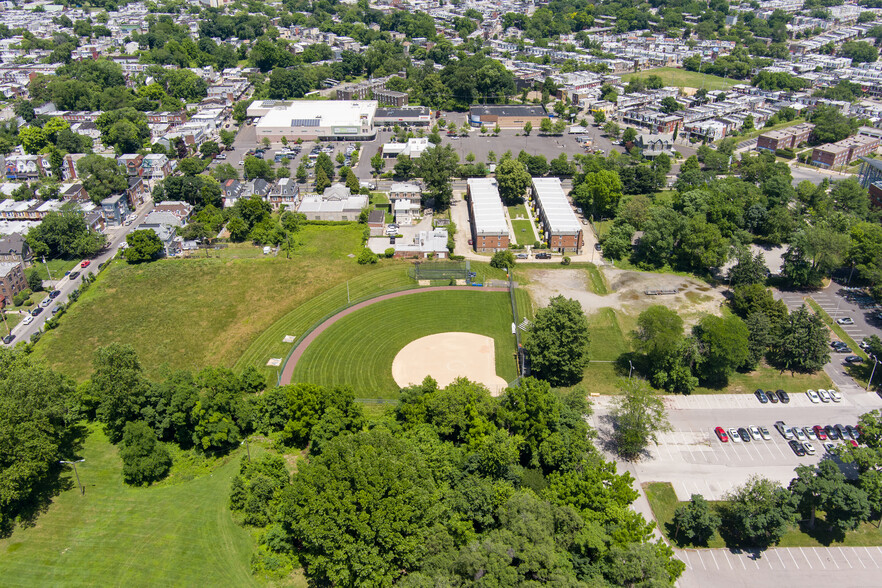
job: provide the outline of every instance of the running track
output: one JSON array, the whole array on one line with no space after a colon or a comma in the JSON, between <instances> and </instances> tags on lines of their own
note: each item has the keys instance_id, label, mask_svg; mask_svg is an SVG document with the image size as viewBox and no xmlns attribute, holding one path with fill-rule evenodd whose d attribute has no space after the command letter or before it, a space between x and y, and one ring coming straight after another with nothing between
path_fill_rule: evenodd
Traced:
<instances>
[{"instance_id":1,"label":"running track","mask_svg":"<svg viewBox=\"0 0 882 588\"><path fill-rule=\"evenodd\" d=\"M464 291L507 292L509 288L487 287L453 286L438 286L412 289L379 296L351 306L324 321L298 344L285 363L280 380L280 385L290 384L297 364L309 345L332 325L345 316L381 301L408 295L427 292L459 290Z\"/></svg>"}]
</instances>

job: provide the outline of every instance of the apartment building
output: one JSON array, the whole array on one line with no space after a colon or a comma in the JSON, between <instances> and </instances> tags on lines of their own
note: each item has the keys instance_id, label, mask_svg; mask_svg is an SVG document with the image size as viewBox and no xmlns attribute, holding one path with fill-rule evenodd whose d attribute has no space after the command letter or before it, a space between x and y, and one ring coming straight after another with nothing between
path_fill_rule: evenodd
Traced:
<instances>
[{"instance_id":1,"label":"apartment building","mask_svg":"<svg viewBox=\"0 0 882 588\"><path fill-rule=\"evenodd\" d=\"M569 252L580 253L584 244L584 239L581 226L569 202L558 178L532 178L532 191L530 201L537 219L541 237L550 249L562 253Z\"/></svg>"},{"instance_id":2,"label":"apartment building","mask_svg":"<svg viewBox=\"0 0 882 588\"><path fill-rule=\"evenodd\" d=\"M814 127L812 123L804 123L776 131L771 131L764 133L757 138L757 149L762 149L773 151L780 149L793 149L803 142L807 142Z\"/></svg>"},{"instance_id":3,"label":"apartment building","mask_svg":"<svg viewBox=\"0 0 882 588\"><path fill-rule=\"evenodd\" d=\"M498 189L496 180L488 178L472 178L467 181L467 191L471 224L471 231L473 246L476 252L495 252L508 249L510 242L510 235Z\"/></svg>"}]
</instances>

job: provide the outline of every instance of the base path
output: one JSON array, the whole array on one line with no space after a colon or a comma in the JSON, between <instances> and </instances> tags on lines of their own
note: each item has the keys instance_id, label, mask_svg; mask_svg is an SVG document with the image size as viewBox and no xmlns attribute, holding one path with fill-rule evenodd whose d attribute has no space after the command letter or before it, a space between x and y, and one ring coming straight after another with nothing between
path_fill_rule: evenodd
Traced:
<instances>
[{"instance_id":1,"label":"base path","mask_svg":"<svg viewBox=\"0 0 882 588\"><path fill-rule=\"evenodd\" d=\"M507 292L508 288L458 286L439 286L412 289L379 296L351 306L324 321L303 339L295 348L286 361L280 379L280 385L290 384L297 364L309 345L314 341L328 328L342 318L357 311L379 302L403 296L427 292L448 291Z\"/></svg>"}]
</instances>

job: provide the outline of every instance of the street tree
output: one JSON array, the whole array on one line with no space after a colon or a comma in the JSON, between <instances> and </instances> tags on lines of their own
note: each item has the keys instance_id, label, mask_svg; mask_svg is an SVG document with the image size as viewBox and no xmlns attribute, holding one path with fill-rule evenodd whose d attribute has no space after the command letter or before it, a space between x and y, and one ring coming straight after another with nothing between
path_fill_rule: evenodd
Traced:
<instances>
[{"instance_id":1,"label":"street tree","mask_svg":"<svg viewBox=\"0 0 882 588\"><path fill-rule=\"evenodd\" d=\"M377 152L374 156L371 157L370 162L374 175L379 175L384 171L385 167L385 162L383 158L381 153Z\"/></svg>"},{"instance_id":2,"label":"street tree","mask_svg":"<svg viewBox=\"0 0 882 588\"><path fill-rule=\"evenodd\" d=\"M221 150L216 141L207 141L200 146L200 151L201 155L205 158L210 158L220 154Z\"/></svg>"},{"instance_id":3,"label":"street tree","mask_svg":"<svg viewBox=\"0 0 882 588\"><path fill-rule=\"evenodd\" d=\"M753 476L743 485L738 487L727 495L728 504L723 515L723 527L740 546L764 548L777 543L795 519L795 511L790 497L790 493L776 482L759 476Z\"/></svg>"},{"instance_id":4,"label":"street tree","mask_svg":"<svg viewBox=\"0 0 882 588\"><path fill-rule=\"evenodd\" d=\"M316 166L315 183L315 191L318 193L322 193L326 189L331 186L331 182L323 168Z\"/></svg>"},{"instance_id":5,"label":"street tree","mask_svg":"<svg viewBox=\"0 0 882 588\"><path fill-rule=\"evenodd\" d=\"M533 124L529 121L527 121L524 125L523 130L524 134L528 136L529 136L533 129Z\"/></svg>"},{"instance_id":6,"label":"street tree","mask_svg":"<svg viewBox=\"0 0 882 588\"><path fill-rule=\"evenodd\" d=\"M517 160L510 159L500 163L496 169L496 178L500 196L507 205L511 205L523 202L523 197L531 181L530 175L523 164Z\"/></svg>"},{"instance_id":7,"label":"street tree","mask_svg":"<svg viewBox=\"0 0 882 588\"><path fill-rule=\"evenodd\" d=\"M657 442L657 433L672 430L667 415L662 396L656 392L641 378L630 378L621 382L620 387L621 394L614 397L611 412L614 422L614 440L617 453L623 458L631 460L638 458L651 442Z\"/></svg>"},{"instance_id":8,"label":"street tree","mask_svg":"<svg viewBox=\"0 0 882 588\"><path fill-rule=\"evenodd\" d=\"M220 130L219 134L221 142L227 150L231 149L236 137L236 133L231 131L225 130Z\"/></svg>"},{"instance_id":9,"label":"street tree","mask_svg":"<svg viewBox=\"0 0 882 588\"><path fill-rule=\"evenodd\" d=\"M810 529L815 527L817 509L825 513L825 522L830 530L841 532L855 529L860 523L870 519L870 503L866 492L848 482L837 464L832 460L822 460L816 469L812 466L797 466L796 471L797 477L791 481L789 488L802 515L808 516Z\"/></svg>"},{"instance_id":10,"label":"street tree","mask_svg":"<svg viewBox=\"0 0 882 588\"><path fill-rule=\"evenodd\" d=\"M156 232L151 229L142 229L133 231L126 236L126 240L127 246L124 252L125 259L129 264L140 263L156 259L162 250L163 245Z\"/></svg>"},{"instance_id":11,"label":"street tree","mask_svg":"<svg viewBox=\"0 0 882 588\"><path fill-rule=\"evenodd\" d=\"M617 139L620 133L620 128L618 124L612 121L609 121L604 125L603 130L607 135L613 139Z\"/></svg>"},{"instance_id":12,"label":"street tree","mask_svg":"<svg viewBox=\"0 0 882 588\"><path fill-rule=\"evenodd\" d=\"M810 373L820 370L830 360L829 341L829 333L822 319L817 315L810 312L803 303L799 309L791 313L788 318L777 325L777 336L774 342L772 355L781 368L793 372Z\"/></svg>"},{"instance_id":13,"label":"street tree","mask_svg":"<svg viewBox=\"0 0 882 588\"><path fill-rule=\"evenodd\" d=\"M705 498L699 494L692 494L690 501L678 507L674 513L673 524L675 528L674 538L684 544L691 544L697 546L705 546L721 524L721 518L714 512Z\"/></svg>"},{"instance_id":14,"label":"street tree","mask_svg":"<svg viewBox=\"0 0 882 588\"><path fill-rule=\"evenodd\" d=\"M537 377L545 380L554 386L566 386L573 385L581 381L589 360L588 349L590 339L587 319L579 302L562 296L557 296L551 299L548 306L537 311L532 325L528 332L524 346L530 358L532 371Z\"/></svg>"}]
</instances>

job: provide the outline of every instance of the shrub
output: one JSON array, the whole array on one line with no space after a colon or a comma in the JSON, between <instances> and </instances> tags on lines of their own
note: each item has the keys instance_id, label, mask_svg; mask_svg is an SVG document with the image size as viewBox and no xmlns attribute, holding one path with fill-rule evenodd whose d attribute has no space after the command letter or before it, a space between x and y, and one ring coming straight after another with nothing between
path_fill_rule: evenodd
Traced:
<instances>
[{"instance_id":1,"label":"shrub","mask_svg":"<svg viewBox=\"0 0 882 588\"><path fill-rule=\"evenodd\" d=\"M21 292L13 297L13 302L14 306L19 307L25 304L29 299L32 293L30 289L26 289Z\"/></svg>"},{"instance_id":2,"label":"shrub","mask_svg":"<svg viewBox=\"0 0 882 588\"><path fill-rule=\"evenodd\" d=\"M500 268L512 268L515 263L515 259L513 253L509 250L495 252L491 259L490 264L491 267Z\"/></svg>"},{"instance_id":3,"label":"shrub","mask_svg":"<svg viewBox=\"0 0 882 588\"><path fill-rule=\"evenodd\" d=\"M357 263L362 265L373 264L377 263L378 257L374 252L367 248L363 248L357 259Z\"/></svg>"},{"instance_id":4,"label":"shrub","mask_svg":"<svg viewBox=\"0 0 882 588\"><path fill-rule=\"evenodd\" d=\"M793 159L796 155L792 149L777 149L774 153L778 156L787 159Z\"/></svg>"},{"instance_id":5,"label":"shrub","mask_svg":"<svg viewBox=\"0 0 882 588\"><path fill-rule=\"evenodd\" d=\"M561 261L561 265L567 266L570 265L571 261L571 257L564 255Z\"/></svg>"},{"instance_id":6,"label":"shrub","mask_svg":"<svg viewBox=\"0 0 882 588\"><path fill-rule=\"evenodd\" d=\"M123 443L120 453L123 463L123 473L126 483L136 485L148 484L161 479L166 476L171 466L172 461L167 449L158 442L153 431L145 421L131 421L126 423L123 435Z\"/></svg>"},{"instance_id":7,"label":"shrub","mask_svg":"<svg viewBox=\"0 0 882 588\"><path fill-rule=\"evenodd\" d=\"M394 257L395 249L390 247L385 250L384 254L386 258L390 258Z\"/></svg>"}]
</instances>

